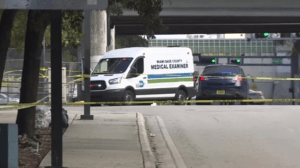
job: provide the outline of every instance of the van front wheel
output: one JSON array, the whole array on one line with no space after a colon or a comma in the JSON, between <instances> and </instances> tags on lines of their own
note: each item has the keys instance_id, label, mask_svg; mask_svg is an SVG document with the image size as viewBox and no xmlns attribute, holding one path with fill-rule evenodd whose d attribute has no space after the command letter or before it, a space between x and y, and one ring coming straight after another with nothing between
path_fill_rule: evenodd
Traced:
<instances>
[{"instance_id":1,"label":"van front wheel","mask_svg":"<svg viewBox=\"0 0 300 168\"><path fill-rule=\"evenodd\" d=\"M183 100L184 102L187 98L186 93L184 91L180 90L179 90L176 96L175 100L180 102L178 103L174 103L177 105L183 105L184 104Z\"/></svg>"},{"instance_id":2,"label":"van front wheel","mask_svg":"<svg viewBox=\"0 0 300 168\"><path fill-rule=\"evenodd\" d=\"M130 90L126 90L123 97L123 101L126 102L130 102L134 101L134 95Z\"/></svg>"}]
</instances>

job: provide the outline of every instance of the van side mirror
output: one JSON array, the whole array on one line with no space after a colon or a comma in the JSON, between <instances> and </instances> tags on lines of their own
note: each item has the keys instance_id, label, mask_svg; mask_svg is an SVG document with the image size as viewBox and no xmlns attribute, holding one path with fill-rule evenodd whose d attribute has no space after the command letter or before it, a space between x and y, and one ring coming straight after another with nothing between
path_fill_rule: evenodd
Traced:
<instances>
[{"instance_id":1,"label":"van side mirror","mask_svg":"<svg viewBox=\"0 0 300 168\"><path fill-rule=\"evenodd\" d=\"M194 54L196 55L193 55L193 62L195 63L199 63L200 61L200 57L202 57L198 54Z\"/></svg>"},{"instance_id":2,"label":"van side mirror","mask_svg":"<svg viewBox=\"0 0 300 168\"><path fill-rule=\"evenodd\" d=\"M133 67L132 66L127 76L127 78L131 78L139 76L138 71L137 73L137 68Z\"/></svg>"},{"instance_id":3,"label":"van side mirror","mask_svg":"<svg viewBox=\"0 0 300 168\"><path fill-rule=\"evenodd\" d=\"M194 77L198 77L199 75L199 71L194 71L193 75Z\"/></svg>"},{"instance_id":4,"label":"van side mirror","mask_svg":"<svg viewBox=\"0 0 300 168\"><path fill-rule=\"evenodd\" d=\"M137 73L137 68L133 67L131 67L131 72L133 73Z\"/></svg>"}]
</instances>

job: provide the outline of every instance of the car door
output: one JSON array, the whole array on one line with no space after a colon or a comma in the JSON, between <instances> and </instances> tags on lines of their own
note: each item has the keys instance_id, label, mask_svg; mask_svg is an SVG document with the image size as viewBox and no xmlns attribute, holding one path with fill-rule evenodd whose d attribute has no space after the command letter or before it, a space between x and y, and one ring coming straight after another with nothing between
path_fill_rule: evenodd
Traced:
<instances>
[{"instance_id":1,"label":"car door","mask_svg":"<svg viewBox=\"0 0 300 168\"><path fill-rule=\"evenodd\" d=\"M129 82L136 91L136 97L141 94L141 91L145 89L147 86L147 76L148 75L144 74L144 57L138 57L132 65L129 72L127 76L127 78Z\"/></svg>"}]
</instances>

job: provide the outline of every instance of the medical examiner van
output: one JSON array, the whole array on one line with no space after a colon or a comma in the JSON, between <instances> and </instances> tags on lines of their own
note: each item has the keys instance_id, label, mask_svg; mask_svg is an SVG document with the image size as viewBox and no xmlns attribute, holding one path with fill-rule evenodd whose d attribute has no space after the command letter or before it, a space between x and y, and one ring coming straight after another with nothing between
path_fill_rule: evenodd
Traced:
<instances>
[{"instance_id":1,"label":"medical examiner van","mask_svg":"<svg viewBox=\"0 0 300 168\"><path fill-rule=\"evenodd\" d=\"M99 62L91 74L91 82L90 86L91 92L91 101L120 101L149 100L160 100L164 99L171 100L177 100L181 101L191 97L195 94L193 87L193 75L194 71L193 58L191 49L183 47L157 47L145 48L139 47L137 48L128 48L113 50L106 53Z\"/></svg>"}]
</instances>

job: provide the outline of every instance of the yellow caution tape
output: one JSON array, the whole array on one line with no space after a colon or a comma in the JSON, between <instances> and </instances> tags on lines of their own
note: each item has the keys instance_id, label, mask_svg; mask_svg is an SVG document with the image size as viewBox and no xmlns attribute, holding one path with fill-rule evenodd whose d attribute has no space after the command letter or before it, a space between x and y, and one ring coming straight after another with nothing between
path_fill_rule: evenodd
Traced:
<instances>
[{"instance_id":1,"label":"yellow caution tape","mask_svg":"<svg viewBox=\"0 0 300 168\"><path fill-rule=\"evenodd\" d=\"M22 72L24 70L14 70L10 71L7 71L3 73L4 75L9 73L18 72ZM41 66L40 71L47 71L47 68L43 67L42 68Z\"/></svg>"},{"instance_id":2,"label":"yellow caution tape","mask_svg":"<svg viewBox=\"0 0 300 168\"><path fill-rule=\"evenodd\" d=\"M71 70L67 70L65 71L71 72L80 73L82 71Z\"/></svg>"},{"instance_id":3,"label":"yellow caution tape","mask_svg":"<svg viewBox=\"0 0 300 168\"><path fill-rule=\"evenodd\" d=\"M250 79L253 80L251 79L264 80L270 80L279 81L277 80L282 81L300 81L300 78L292 78L276 77L260 77L244 76L238 76L238 78L246 79ZM201 76L197 76L198 78L202 77L207 78L222 78L224 79L229 78L231 79L235 77L231 76L203 76L199 75Z\"/></svg>"},{"instance_id":4,"label":"yellow caution tape","mask_svg":"<svg viewBox=\"0 0 300 168\"><path fill-rule=\"evenodd\" d=\"M47 71L48 69L44 67L40 67L40 71Z\"/></svg>"},{"instance_id":5,"label":"yellow caution tape","mask_svg":"<svg viewBox=\"0 0 300 168\"><path fill-rule=\"evenodd\" d=\"M279 81L277 80L286 81L284 80L289 81L300 81L300 78L280 77L260 77L244 76L239 76L239 78L248 79L266 80L272 80ZM89 74L82 74L80 75L68 76L66 77L73 78L90 78L91 75ZM198 78L200 77L217 78L234 78L231 76L197 76ZM140 75L148 75L146 74L137 74ZM171 74L174 75L176 76L176 74ZM161 75L163 75L162 73Z\"/></svg>"},{"instance_id":6,"label":"yellow caution tape","mask_svg":"<svg viewBox=\"0 0 300 168\"><path fill-rule=\"evenodd\" d=\"M266 80L283 81L300 81L300 78L281 77L260 77L244 76L238 76L239 78L246 79L251 79L262 80ZM92 76L89 74L79 74L77 75L67 76L67 78L89 78ZM203 76L200 75L196 76L193 77L198 77L198 78L202 77L211 78L222 78L224 79L229 78L233 78L233 76ZM51 77L43 74L40 74L40 78L49 78ZM148 75L146 74L137 74L140 75ZM177 75L175 74L171 74L175 76ZM161 75L163 75L162 73Z\"/></svg>"},{"instance_id":7,"label":"yellow caution tape","mask_svg":"<svg viewBox=\"0 0 300 168\"><path fill-rule=\"evenodd\" d=\"M14 70L10 71L7 71L3 73L4 75L9 73L16 72L22 72L22 70Z\"/></svg>"},{"instance_id":8,"label":"yellow caution tape","mask_svg":"<svg viewBox=\"0 0 300 168\"><path fill-rule=\"evenodd\" d=\"M269 102L300 102L300 99L233 99L231 100L196 100L176 101L169 100L165 101L138 101L126 102L122 101L118 102L87 102L81 101L69 103L63 103L63 105L112 105L131 104L131 105L138 104L150 104L154 103L159 104L175 104L194 103L230 103L239 102L250 103L254 102L258 103ZM7 104L11 107L1 107L0 105L0 111L2 110L21 109L27 108L39 105L50 105L50 103L40 103L41 99L39 102L31 103L23 103L17 104L13 103ZM45 98L48 97L47 95Z\"/></svg>"},{"instance_id":9,"label":"yellow caution tape","mask_svg":"<svg viewBox=\"0 0 300 168\"><path fill-rule=\"evenodd\" d=\"M67 76L67 78L90 78L90 74L78 74L80 75Z\"/></svg>"},{"instance_id":10,"label":"yellow caution tape","mask_svg":"<svg viewBox=\"0 0 300 168\"><path fill-rule=\"evenodd\" d=\"M41 101L42 101L48 97L50 96L49 95L45 96L45 97L41 99L36 102L32 103L10 103L6 104L9 106L7 107L1 107L0 105L0 111L7 110L20 109L24 109L37 106L38 105L51 105L48 103L41 103Z\"/></svg>"}]
</instances>

